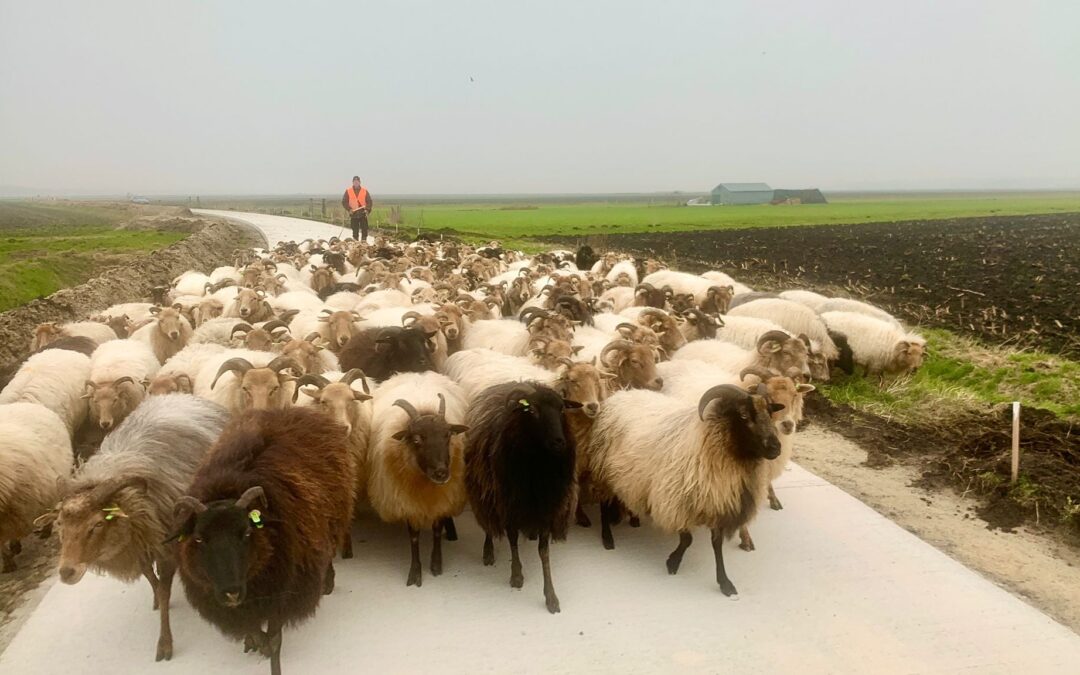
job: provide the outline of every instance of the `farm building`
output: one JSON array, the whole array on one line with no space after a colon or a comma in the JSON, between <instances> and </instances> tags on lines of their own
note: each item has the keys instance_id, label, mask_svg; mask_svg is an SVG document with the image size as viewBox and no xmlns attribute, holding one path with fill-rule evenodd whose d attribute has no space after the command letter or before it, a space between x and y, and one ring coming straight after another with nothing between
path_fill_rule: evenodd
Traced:
<instances>
[{"instance_id":1,"label":"farm building","mask_svg":"<svg viewBox=\"0 0 1080 675\"><path fill-rule=\"evenodd\" d=\"M790 203L813 204L825 204L827 201L819 189L812 188L810 189L777 189L773 191L772 203Z\"/></svg>"},{"instance_id":2,"label":"farm building","mask_svg":"<svg viewBox=\"0 0 1080 675\"><path fill-rule=\"evenodd\" d=\"M711 201L712 205L755 204L766 204L772 201L774 192L766 183L720 183L711 192Z\"/></svg>"}]
</instances>

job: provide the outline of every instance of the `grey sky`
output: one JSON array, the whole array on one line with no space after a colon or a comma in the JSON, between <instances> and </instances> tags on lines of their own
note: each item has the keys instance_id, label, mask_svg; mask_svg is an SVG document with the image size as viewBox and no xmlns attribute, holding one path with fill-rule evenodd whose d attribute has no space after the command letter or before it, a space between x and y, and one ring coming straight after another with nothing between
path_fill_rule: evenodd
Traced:
<instances>
[{"instance_id":1,"label":"grey sky","mask_svg":"<svg viewBox=\"0 0 1080 675\"><path fill-rule=\"evenodd\" d=\"M983 188L1080 187L1080 1L826 1L538 2L263 2L53 1L0 0L0 184L75 193L335 193L357 172L376 194L705 190L721 180L767 181L775 186L841 188Z\"/></svg>"}]
</instances>

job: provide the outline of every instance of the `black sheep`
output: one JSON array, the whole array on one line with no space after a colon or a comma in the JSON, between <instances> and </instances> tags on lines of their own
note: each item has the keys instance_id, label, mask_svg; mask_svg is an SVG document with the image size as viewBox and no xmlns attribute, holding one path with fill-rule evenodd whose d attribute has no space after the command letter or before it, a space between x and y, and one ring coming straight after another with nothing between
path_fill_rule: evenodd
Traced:
<instances>
[{"instance_id":1,"label":"black sheep","mask_svg":"<svg viewBox=\"0 0 1080 675\"><path fill-rule=\"evenodd\" d=\"M407 328L396 327L369 328L354 335L341 350L338 356L343 372L359 367L368 377L381 381L395 374L403 372L422 372L434 369L432 358L433 350L432 340L436 333L428 333L420 326L411 326Z\"/></svg>"},{"instance_id":2,"label":"black sheep","mask_svg":"<svg viewBox=\"0 0 1080 675\"><path fill-rule=\"evenodd\" d=\"M486 534L483 555L484 565L494 565L494 538L501 538L504 532L510 543L512 558L510 585L517 589L524 584L517 543L519 533L538 538L544 579L544 596L549 613L557 613L561 609L551 579L549 545L551 539L564 540L577 502L576 446L563 409L581 407L580 403L564 400L553 390L536 382L498 384L481 392L473 402L467 417L466 454L466 487L473 512Z\"/></svg>"}]
</instances>

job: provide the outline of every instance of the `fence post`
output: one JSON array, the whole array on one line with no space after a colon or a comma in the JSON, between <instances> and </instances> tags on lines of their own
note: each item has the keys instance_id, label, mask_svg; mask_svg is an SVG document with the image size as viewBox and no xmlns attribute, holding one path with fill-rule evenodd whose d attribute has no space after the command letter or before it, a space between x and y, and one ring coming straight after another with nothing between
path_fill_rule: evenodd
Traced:
<instances>
[{"instance_id":1,"label":"fence post","mask_svg":"<svg viewBox=\"0 0 1080 675\"><path fill-rule=\"evenodd\" d=\"M1018 481L1019 473L1020 447L1020 401L1015 401L1012 405L1012 446L1011 469L1011 483L1014 484Z\"/></svg>"}]
</instances>

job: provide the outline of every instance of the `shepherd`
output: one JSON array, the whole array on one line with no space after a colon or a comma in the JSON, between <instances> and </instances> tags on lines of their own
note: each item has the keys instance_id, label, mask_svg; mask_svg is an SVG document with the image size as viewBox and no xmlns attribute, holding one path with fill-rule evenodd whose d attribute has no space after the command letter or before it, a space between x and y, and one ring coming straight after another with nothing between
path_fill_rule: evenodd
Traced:
<instances>
[{"instance_id":1,"label":"shepherd","mask_svg":"<svg viewBox=\"0 0 1080 675\"><path fill-rule=\"evenodd\" d=\"M366 243L368 233L368 215L371 211L373 203L372 198L368 190L362 186L359 176L353 176L351 186L346 188L342 200L342 206L349 212L353 238Z\"/></svg>"}]
</instances>

